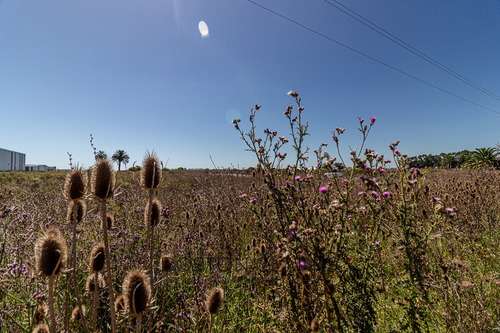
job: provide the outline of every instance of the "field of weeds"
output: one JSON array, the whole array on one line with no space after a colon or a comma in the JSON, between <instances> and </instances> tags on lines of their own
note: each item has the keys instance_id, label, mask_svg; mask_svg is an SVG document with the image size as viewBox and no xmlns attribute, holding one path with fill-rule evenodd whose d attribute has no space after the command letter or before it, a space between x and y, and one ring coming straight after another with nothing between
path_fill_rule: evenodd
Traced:
<instances>
[{"instance_id":1,"label":"field of weeds","mask_svg":"<svg viewBox=\"0 0 500 333\"><path fill-rule=\"evenodd\" d=\"M7 332L410 332L492 332L500 329L500 170L492 168L465 170L422 170L409 167L407 156L399 151L397 142L389 144L393 156L387 158L363 147L376 118L372 116L367 124L359 117L359 129L363 138L358 150L351 151L349 159L340 155L339 138L346 129L338 128L332 131L339 161L324 150L327 144L323 142L314 152L318 161L314 168L307 167L309 149L303 144L309 126L302 119L303 108L297 92L289 92L297 106L289 105L284 113L290 127L288 138L266 128L263 138L257 135L255 119L259 104L250 112L248 132L243 131L240 118L233 120L234 127L258 162L256 170L169 171L161 170L158 156L146 155L140 171L115 172L108 160L96 157L96 164L89 170L74 168L69 172L20 173L12 172L0 173L0 331ZM288 142L292 146L293 164L284 166Z\"/></svg>"},{"instance_id":2,"label":"field of weeds","mask_svg":"<svg viewBox=\"0 0 500 333\"><path fill-rule=\"evenodd\" d=\"M370 330L384 332L410 330L460 332L488 332L500 326L500 269L499 196L500 173L496 170L423 172L418 184L407 186L405 194L395 181L390 196L374 195L357 175L354 179L351 202L344 204L334 185L321 174L281 175L280 184L301 198L303 206L287 207L291 221L278 221L279 212L261 172L185 171L163 172L163 179L155 196L162 204L159 222L153 233L153 293L142 318L142 330L198 332L208 332L212 317L212 330L217 332L354 331ZM65 172L40 173L0 173L0 202L1 242L0 257L0 322L2 332L32 332L38 322L49 324L47 279L40 276L35 260L35 243L49 227L59 229L70 250L72 246L72 224L67 218L68 201L64 196ZM148 271L147 230L144 215L149 193L141 187L139 172L122 172L117 175L115 195L107 204L107 211L115 218L108 233L114 295L121 295L124 276L133 268ZM108 287L102 283L97 302L96 322L92 321L92 294L86 281L92 274L89 262L92 248L102 240L99 203L86 193L87 213L76 227L76 276L81 301L86 309L85 321L88 331L111 331ZM55 280L54 308L57 331L84 331L82 322L72 313L77 304L72 278L71 254L68 263ZM214 287L223 288L224 296L220 309L211 315L206 305L208 295ZM117 331L135 330L137 317L120 310L117 314ZM402 205L406 205L412 225L406 236L401 211ZM169 256L171 265L160 267L161 256ZM323 193L317 191L322 185L329 188Z\"/></svg>"}]
</instances>

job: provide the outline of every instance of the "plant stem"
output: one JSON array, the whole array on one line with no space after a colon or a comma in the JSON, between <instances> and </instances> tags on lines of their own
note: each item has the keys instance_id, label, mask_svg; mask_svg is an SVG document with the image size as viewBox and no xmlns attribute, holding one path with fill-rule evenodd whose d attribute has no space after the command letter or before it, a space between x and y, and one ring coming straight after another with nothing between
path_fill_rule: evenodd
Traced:
<instances>
[{"instance_id":1,"label":"plant stem","mask_svg":"<svg viewBox=\"0 0 500 333\"><path fill-rule=\"evenodd\" d=\"M56 324L54 310L54 277L53 275L48 277L49 300L49 306L50 326L50 331L51 333L55 333L56 331Z\"/></svg>"},{"instance_id":2,"label":"plant stem","mask_svg":"<svg viewBox=\"0 0 500 333\"><path fill-rule=\"evenodd\" d=\"M94 272L94 286L92 304L92 327L94 332L96 330L97 312L97 304L99 292L98 273L99 272Z\"/></svg>"},{"instance_id":3,"label":"plant stem","mask_svg":"<svg viewBox=\"0 0 500 333\"><path fill-rule=\"evenodd\" d=\"M142 313L139 313L136 318L136 332L139 333L141 332L141 325Z\"/></svg>"},{"instance_id":4,"label":"plant stem","mask_svg":"<svg viewBox=\"0 0 500 333\"><path fill-rule=\"evenodd\" d=\"M109 306L111 318L112 333L116 333L116 317L114 305L114 290L112 282L111 267L109 249L107 229L106 208L106 201L100 201L101 221L102 224L105 252L106 273L109 298Z\"/></svg>"},{"instance_id":5,"label":"plant stem","mask_svg":"<svg viewBox=\"0 0 500 333\"><path fill-rule=\"evenodd\" d=\"M78 205L74 202L73 209L73 242L72 246L73 262L73 283L75 291L76 298L82 324L85 332L88 333L87 325L85 320L84 315L81 304L80 296L78 286L77 280L76 263L76 229L78 209Z\"/></svg>"}]
</instances>

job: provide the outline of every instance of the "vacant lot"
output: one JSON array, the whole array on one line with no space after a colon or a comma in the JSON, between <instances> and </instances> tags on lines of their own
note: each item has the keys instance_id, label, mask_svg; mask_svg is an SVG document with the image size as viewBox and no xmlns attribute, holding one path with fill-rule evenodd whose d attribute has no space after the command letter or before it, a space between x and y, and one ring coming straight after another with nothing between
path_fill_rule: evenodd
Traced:
<instances>
[{"instance_id":1,"label":"vacant lot","mask_svg":"<svg viewBox=\"0 0 500 333\"><path fill-rule=\"evenodd\" d=\"M142 330L153 329L159 332L207 332L211 325L214 332L378 331L489 332L500 328L500 174L498 170L483 169L472 171L388 171L373 181L359 173L344 172L343 178L326 179L321 172L290 174L283 172L273 174L272 183L257 171L163 171L163 180L154 194L161 204L161 217L152 234L153 271L148 267L149 253L145 209L150 193L140 185L140 172L118 172L113 199L107 200L107 211L115 218L108 235L114 296L121 294L123 278L131 269L144 269L153 282L153 294L142 319ZM61 231L69 250L67 267L56 277L54 304L57 330L84 331L82 321L72 321L71 314L77 303L71 271L73 238L72 223L67 219L68 201L64 196L65 172L19 173L0 173L0 332L32 332L37 321L49 323L47 279L39 276L35 263L35 243L47 229L54 227ZM91 249L102 240L100 206L88 189L86 196L87 214L76 226L76 272L79 296L88 311L84 321L92 332L92 293L85 284L91 273L89 262ZM111 331L107 289L105 285L99 290L96 330ZM218 286L224 290L224 298L219 313L210 315L205 304L211 289ZM118 331L134 330L137 320L129 311L118 313ZM159 267L161 255L170 255L172 267Z\"/></svg>"}]
</instances>

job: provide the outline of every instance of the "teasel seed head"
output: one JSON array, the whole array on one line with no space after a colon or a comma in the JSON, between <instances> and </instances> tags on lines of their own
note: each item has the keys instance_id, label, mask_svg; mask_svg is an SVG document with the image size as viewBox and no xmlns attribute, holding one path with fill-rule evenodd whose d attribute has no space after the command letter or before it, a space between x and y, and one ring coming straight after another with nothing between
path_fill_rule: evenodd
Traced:
<instances>
[{"instance_id":1,"label":"teasel seed head","mask_svg":"<svg viewBox=\"0 0 500 333\"><path fill-rule=\"evenodd\" d=\"M125 297L125 301L126 307L129 313L133 315L136 315L145 311L149 303L151 295L151 290L149 282L149 279L146 274L142 271L134 270L136 271L130 271L126 276L123 282L122 290Z\"/></svg>"},{"instance_id":2,"label":"teasel seed head","mask_svg":"<svg viewBox=\"0 0 500 333\"><path fill-rule=\"evenodd\" d=\"M311 323L311 332L318 332L320 328L319 322L318 321L314 319Z\"/></svg>"},{"instance_id":3,"label":"teasel seed head","mask_svg":"<svg viewBox=\"0 0 500 333\"><path fill-rule=\"evenodd\" d=\"M58 229L53 228L46 231L44 235L36 241L35 250L35 258L37 270L40 272L43 277L47 277L59 274L64 267L65 269L67 258L67 248L66 243Z\"/></svg>"},{"instance_id":4,"label":"teasel seed head","mask_svg":"<svg viewBox=\"0 0 500 333\"><path fill-rule=\"evenodd\" d=\"M257 245L257 240L258 239L254 238L252 240L252 247L256 247Z\"/></svg>"},{"instance_id":5,"label":"teasel seed head","mask_svg":"<svg viewBox=\"0 0 500 333\"><path fill-rule=\"evenodd\" d=\"M281 278L284 278L287 274L286 264L284 261L280 266L278 271Z\"/></svg>"},{"instance_id":6,"label":"teasel seed head","mask_svg":"<svg viewBox=\"0 0 500 333\"><path fill-rule=\"evenodd\" d=\"M122 312L124 312L126 308L125 307L125 296L123 295L119 295L115 301L115 310L117 313Z\"/></svg>"},{"instance_id":7,"label":"teasel seed head","mask_svg":"<svg viewBox=\"0 0 500 333\"><path fill-rule=\"evenodd\" d=\"M34 328L33 333L50 333L50 330L48 326L44 323L40 323Z\"/></svg>"},{"instance_id":8,"label":"teasel seed head","mask_svg":"<svg viewBox=\"0 0 500 333\"><path fill-rule=\"evenodd\" d=\"M260 245L260 253L265 254L266 250L266 246L264 242L263 241Z\"/></svg>"},{"instance_id":9,"label":"teasel seed head","mask_svg":"<svg viewBox=\"0 0 500 333\"><path fill-rule=\"evenodd\" d=\"M77 206L77 210L76 219L78 224L82 221L86 214L86 209L87 207L85 201L81 200L74 200L70 202L68 206L67 217L67 221L71 223L73 223L73 221L74 217L73 212L75 205Z\"/></svg>"},{"instance_id":10,"label":"teasel seed head","mask_svg":"<svg viewBox=\"0 0 500 333\"><path fill-rule=\"evenodd\" d=\"M301 280L301 282L305 285L306 285L310 282L311 278L311 274L310 271L306 270L305 270L297 272L300 274L299 276Z\"/></svg>"},{"instance_id":11,"label":"teasel seed head","mask_svg":"<svg viewBox=\"0 0 500 333\"><path fill-rule=\"evenodd\" d=\"M147 154L143 162L143 167L141 170L141 185L146 189L153 189L158 187L162 179L162 175L160 167L160 162L157 157L155 153L150 153L152 154Z\"/></svg>"},{"instance_id":12,"label":"teasel seed head","mask_svg":"<svg viewBox=\"0 0 500 333\"><path fill-rule=\"evenodd\" d=\"M159 223L162 209L161 204L158 199L154 199L151 204L151 213L149 223L153 228L157 226ZM149 201L146 205L144 217L147 226L148 223L147 218L148 220L149 203Z\"/></svg>"},{"instance_id":13,"label":"teasel seed head","mask_svg":"<svg viewBox=\"0 0 500 333\"><path fill-rule=\"evenodd\" d=\"M99 272L103 270L105 262L105 248L103 243L102 243L95 245L91 252L90 259L90 267L93 273L94 272Z\"/></svg>"},{"instance_id":14,"label":"teasel seed head","mask_svg":"<svg viewBox=\"0 0 500 333\"><path fill-rule=\"evenodd\" d=\"M206 303L206 308L209 313L213 315L216 315L219 311L222 305L224 298L224 293L223 289L219 287L216 287L211 290Z\"/></svg>"},{"instance_id":15,"label":"teasel seed head","mask_svg":"<svg viewBox=\"0 0 500 333\"><path fill-rule=\"evenodd\" d=\"M89 275L86 281L86 291L89 293L93 293L94 291L96 286L95 281L95 273L91 273L93 274ZM102 275L103 274L97 273L97 285L99 289L97 290L101 290L104 289L105 285L105 281Z\"/></svg>"},{"instance_id":16,"label":"teasel seed head","mask_svg":"<svg viewBox=\"0 0 500 333\"><path fill-rule=\"evenodd\" d=\"M42 304L41 306L40 304L35 312L34 319L34 324L37 325L44 322L44 318L46 317L47 311L48 311L47 306Z\"/></svg>"},{"instance_id":17,"label":"teasel seed head","mask_svg":"<svg viewBox=\"0 0 500 333\"><path fill-rule=\"evenodd\" d=\"M328 281L326 287L326 293L331 296L332 295L335 293L336 289L336 287L334 283L330 281Z\"/></svg>"},{"instance_id":18,"label":"teasel seed head","mask_svg":"<svg viewBox=\"0 0 500 333\"><path fill-rule=\"evenodd\" d=\"M91 179L91 191L96 198L100 201L105 201L113 196L113 194L115 187L115 173L109 160L105 159L99 159L96 163L92 170Z\"/></svg>"},{"instance_id":19,"label":"teasel seed head","mask_svg":"<svg viewBox=\"0 0 500 333\"><path fill-rule=\"evenodd\" d=\"M76 306L75 307L72 312L71 319L72 322L75 323L82 320L84 318L81 318L79 308L80 307ZM82 308L83 316L85 317L86 312L86 308L85 305L82 305L81 308Z\"/></svg>"},{"instance_id":20,"label":"teasel seed head","mask_svg":"<svg viewBox=\"0 0 500 333\"><path fill-rule=\"evenodd\" d=\"M114 224L114 216L112 214L108 213L106 213L106 219L107 229L110 230L111 230Z\"/></svg>"},{"instance_id":21,"label":"teasel seed head","mask_svg":"<svg viewBox=\"0 0 500 333\"><path fill-rule=\"evenodd\" d=\"M171 270L172 270L173 263L172 260L172 256L170 255L163 255L160 260L160 270L165 273L170 271Z\"/></svg>"},{"instance_id":22,"label":"teasel seed head","mask_svg":"<svg viewBox=\"0 0 500 333\"><path fill-rule=\"evenodd\" d=\"M78 168L69 172L66 176L64 187L64 192L67 199L71 201L81 199L85 195L86 189L87 178L86 174L82 172L82 170Z\"/></svg>"}]
</instances>

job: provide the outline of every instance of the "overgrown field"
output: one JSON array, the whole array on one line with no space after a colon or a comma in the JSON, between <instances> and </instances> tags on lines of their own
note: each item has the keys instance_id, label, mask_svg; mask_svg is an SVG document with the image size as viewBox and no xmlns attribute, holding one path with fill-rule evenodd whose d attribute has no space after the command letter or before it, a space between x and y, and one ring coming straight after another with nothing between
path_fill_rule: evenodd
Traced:
<instances>
[{"instance_id":1,"label":"overgrown field","mask_svg":"<svg viewBox=\"0 0 500 333\"><path fill-rule=\"evenodd\" d=\"M390 171L375 185L360 178L361 173L327 180L320 171L293 175L282 172L275 180L277 189L269 188L261 171L163 171L163 179L155 195L162 204L160 220L153 233L153 294L142 319L142 330L178 332L208 332L211 316L205 305L209 291L219 285L225 294L220 310L213 317L213 332L379 331L490 332L500 327L500 248L499 215L500 174L498 170L422 171L417 178L401 176L402 172ZM72 246L72 224L67 217L68 201L64 196L65 172L29 173L0 173L0 324L2 332L31 332L37 321L50 323L44 308L47 304L47 279L39 276L35 262L35 241L51 227L61 230L69 251ZM139 172L120 172L117 177L113 200L107 201L107 211L115 217L109 233L112 278L115 295L121 294L124 276L132 269L148 270L147 231L144 215L149 193L140 184ZM79 295L87 311L85 323L92 332L92 294L85 283L92 272L89 267L90 253L95 244L102 242L99 203L86 193L87 213L76 229L76 267ZM66 267L55 279L55 312L57 331L84 331L81 321L73 321L70 317L77 303L72 281L71 252ZM101 286L97 313L96 331L111 331L107 286ZM134 329L137 319L125 312L118 312L118 332ZM159 267L161 255L171 255L172 267ZM280 192L282 202L276 202L276 190Z\"/></svg>"}]
</instances>

